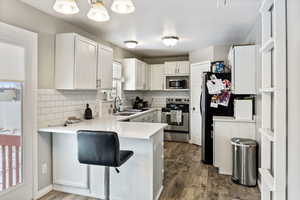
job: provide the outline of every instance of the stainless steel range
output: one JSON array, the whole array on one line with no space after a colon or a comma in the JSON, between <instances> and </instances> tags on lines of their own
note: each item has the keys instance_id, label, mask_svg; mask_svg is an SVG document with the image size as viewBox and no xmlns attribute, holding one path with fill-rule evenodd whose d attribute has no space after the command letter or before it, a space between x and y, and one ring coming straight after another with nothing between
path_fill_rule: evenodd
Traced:
<instances>
[{"instance_id":1,"label":"stainless steel range","mask_svg":"<svg viewBox=\"0 0 300 200\"><path fill-rule=\"evenodd\" d=\"M165 135L165 140L171 141L175 141L188 142L190 138L189 131L189 98L168 98L166 103L166 107L162 109L162 123L166 123L169 125L164 129Z\"/></svg>"}]
</instances>

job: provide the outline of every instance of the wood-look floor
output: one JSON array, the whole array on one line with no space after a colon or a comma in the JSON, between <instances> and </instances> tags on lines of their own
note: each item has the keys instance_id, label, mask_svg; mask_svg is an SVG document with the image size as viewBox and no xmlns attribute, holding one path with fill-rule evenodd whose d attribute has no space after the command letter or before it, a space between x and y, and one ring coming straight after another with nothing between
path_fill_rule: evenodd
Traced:
<instances>
[{"instance_id":1,"label":"wood-look floor","mask_svg":"<svg viewBox=\"0 0 300 200\"><path fill-rule=\"evenodd\" d=\"M199 161L201 156L201 152L198 146L184 143L165 142L165 169L164 190L161 196L160 200L259 200L260 196L258 188L240 186L231 182L230 176L219 175L214 167L203 164ZM96 200L93 198L85 197L53 191L39 200Z\"/></svg>"}]
</instances>

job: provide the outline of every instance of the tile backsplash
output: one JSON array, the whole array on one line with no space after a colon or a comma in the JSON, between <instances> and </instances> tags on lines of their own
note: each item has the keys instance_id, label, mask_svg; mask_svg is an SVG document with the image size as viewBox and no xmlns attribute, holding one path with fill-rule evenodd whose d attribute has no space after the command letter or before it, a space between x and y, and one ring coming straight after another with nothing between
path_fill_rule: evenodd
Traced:
<instances>
[{"instance_id":1,"label":"tile backsplash","mask_svg":"<svg viewBox=\"0 0 300 200\"><path fill-rule=\"evenodd\" d=\"M125 106L131 106L133 101L135 100L136 96L138 96L146 101L148 101L151 106L152 107L157 108L161 108L166 106L166 99L169 98L189 98L190 95L188 91L177 92L173 91L137 91L139 92L133 91L124 91L123 95L124 103L125 101Z\"/></svg>"},{"instance_id":2,"label":"tile backsplash","mask_svg":"<svg viewBox=\"0 0 300 200\"><path fill-rule=\"evenodd\" d=\"M98 104L99 94L95 91L60 91L53 89L38 89L38 127L46 127L50 125L56 125L64 123L68 117L73 116L83 118L84 111L86 107L86 104L89 104L92 110L94 115L98 113Z\"/></svg>"},{"instance_id":3,"label":"tile backsplash","mask_svg":"<svg viewBox=\"0 0 300 200\"><path fill-rule=\"evenodd\" d=\"M38 127L46 127L50 125L60 125L64 124L67 118L71 116L75 116L81 118L83 118L85 107L86 109L86 104L89 104L93 112L93 116L98 115L99 107L99 102L102 96L102 92L92 91L64 91L52 89L38 89ZM154 91L124 91L122 98L125 106L131 107L134 100L138 96L149 102L152 107L157 108L166 107L166 98L185 98L189 97L189 92L176 92Z\"/></svg>"}]
</instances>

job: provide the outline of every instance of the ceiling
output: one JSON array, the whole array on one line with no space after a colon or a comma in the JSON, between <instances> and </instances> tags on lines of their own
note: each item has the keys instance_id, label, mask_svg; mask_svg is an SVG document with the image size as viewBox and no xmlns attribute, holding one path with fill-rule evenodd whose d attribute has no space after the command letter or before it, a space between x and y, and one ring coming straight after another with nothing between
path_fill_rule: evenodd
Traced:
<instances>
[{"instance_id":1,"label":"ceiling","mask_svg":"<svg viewBox=\"0 0 300 200\"><path fill-rule=\"evenodd\" d=\"M139 43L138 47L132 51L138 55L147 57L160 56L171 56L187 54L190 51L214 45L228 44L242 42L254 24L259 14L259 8L261 0L231 0L231 7L217 7L217 0L133 0L137 11L128 15L122 15L114 13L109 9L113 0L103 0L111 16L111 20L107 22L97 23L88 19L86 15L89 9L89 5L87 0L77 0L80 13L72 16L65 16L57 13L51 8L56 0L21 0L24 2L51 15L61 18L90 32L99 34L104 39L118 46L125 48L123 41L128 40L137 40ZM164 46L160 38L167 35L176 35L180 37L180 41L177 46L170 48Z\"/></svg>"}]
</instances>

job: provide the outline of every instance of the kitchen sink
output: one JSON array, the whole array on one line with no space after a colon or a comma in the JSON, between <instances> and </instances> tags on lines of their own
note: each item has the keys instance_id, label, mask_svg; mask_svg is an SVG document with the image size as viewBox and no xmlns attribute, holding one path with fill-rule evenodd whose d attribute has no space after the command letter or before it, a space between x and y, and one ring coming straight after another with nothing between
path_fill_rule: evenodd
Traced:
<instances>
[{"instance_id":1,"label":"kitchen sink","mask_svg":"<svg viewBox=\"0 0 300 200\"><path fill-rule=\"evenodd\" d=\"M115 113L114 115L119 116L130 116L136 114L136 112L117 112L119 113Z\"/></svg>"}]
</instances>

